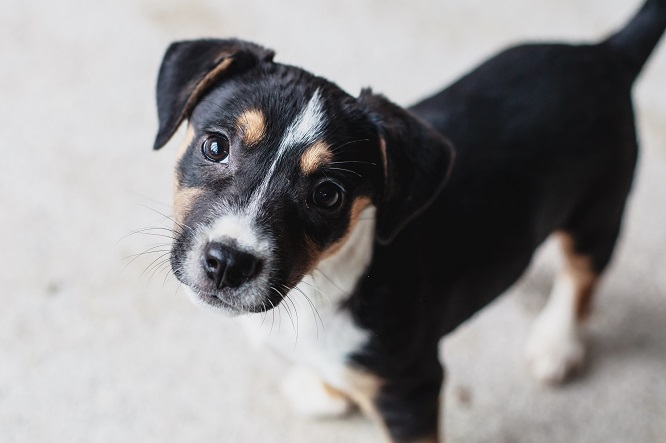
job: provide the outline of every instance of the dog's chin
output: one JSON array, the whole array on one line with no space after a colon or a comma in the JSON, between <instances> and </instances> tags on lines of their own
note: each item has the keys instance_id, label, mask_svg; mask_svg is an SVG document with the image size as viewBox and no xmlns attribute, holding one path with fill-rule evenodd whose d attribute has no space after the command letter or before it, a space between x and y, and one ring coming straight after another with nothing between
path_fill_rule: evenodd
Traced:
<instances>
[{"instance_id":1,"label":"dog's chin","mask_svg":"<svg viewBox=\"0 0 666 443\"><path fill-rule=\"evenodd\" d=\"M244 311L238 307L226 302L214 295L192 288L188 286L184 286L186 294L195 304L206 309L220 313L230 317L234 317L243 313Z\"/></svg>"},{"instance_id":2,"label":"dog's chin","mask_svg":"<svg viewBox=\"0 0 666 443\"><path fill-rule=\"evenodd\" d=\"M265 304L247 303L235 300L227 300L231 297L225 297L224 291L218 294L200 290L187 285L183 285L186 293L191 300L197 305L224 315L230 317L235 317L244 314L258 313L267 310Z\"/></svg>"}]
</instances>

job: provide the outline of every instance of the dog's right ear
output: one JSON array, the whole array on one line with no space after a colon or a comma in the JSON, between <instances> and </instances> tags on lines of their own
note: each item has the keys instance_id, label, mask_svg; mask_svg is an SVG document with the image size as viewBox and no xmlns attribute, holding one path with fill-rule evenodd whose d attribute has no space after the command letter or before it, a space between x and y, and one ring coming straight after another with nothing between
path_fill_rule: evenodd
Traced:
<instances>
[{"instance_id":1,"label":"dog's right ear","mask_svg":"<svg viewBox=\"0 0 666 443\"><path fill-rule=\"evenodd\" d=\"M167 143L182 122L189 117L195 105L205 92L217 81L248 70L260 63L273 61L274 52L252 43L234 39L223 40L217 39L207 39L175 42L169 46L163 58L158 77L156 94L159 125L158 131L154 144L154 149L158 149Z\"/></svg>"}]
</instances>

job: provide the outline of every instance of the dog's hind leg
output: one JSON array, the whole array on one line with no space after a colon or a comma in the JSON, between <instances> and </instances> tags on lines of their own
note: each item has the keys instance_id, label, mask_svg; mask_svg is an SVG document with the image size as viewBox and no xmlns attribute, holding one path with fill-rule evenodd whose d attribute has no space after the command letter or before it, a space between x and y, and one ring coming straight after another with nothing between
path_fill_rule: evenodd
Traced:
<instances>
[{"instance_id":1,"label":"dog's hind leg","mask_svg":"<svg viewBox=\"0 0 666 443\"><path fill-rule=\"evenodd\" d=\"M534 377L542 382L549 383L561 382L571 370L580 365L583 361L585 351L579 332L580 322L588 314L592 294L600 275L594 270L588 257L576 252L573 239L569 234L559 233L565 257L565 266L556 279L546 305L538 317L531 331L526 350L529 365Z\"/></svg>"},{"instance_id":2,"label":"dog's hind leg","mask_svg":"<svg viewBox=\"0 0 666 443\"><path fill-rule=\"evenodd\" d=\"M581 324L589 315L593 295L601 274L608 265L618 237L626 193L617 197L612 205L605 204L602 210L592 211L586 210L583 217L573 218L558 235L564 255L564 267L557 277L546 305L536 320L527 343L526 353L532 374L540 381L548 383L557 383L563 381L570 371L583 363L585 351L583 342L580 335Z\"/></svg>"}]
</instances>

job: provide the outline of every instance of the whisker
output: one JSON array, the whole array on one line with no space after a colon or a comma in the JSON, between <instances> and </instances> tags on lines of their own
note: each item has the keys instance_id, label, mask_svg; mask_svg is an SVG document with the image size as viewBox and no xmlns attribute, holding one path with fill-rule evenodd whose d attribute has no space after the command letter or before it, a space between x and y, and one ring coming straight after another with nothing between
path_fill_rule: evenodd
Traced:
<instances>
[{"instance_id":1,"label":"whisker","mask_svg":"<svg viewBox=\"0 0 666 443\"><path fill-rule=\"evenodd\" d=\"M153 266L152 268L153 270L148 280L148 285L150 285L150 283L156 272L164 267L164 265L168 264L168 263L170 259L166 258Z\"/></svg>"},{"instance_id":2,"label":"whisker","mask_svg":"<svg viewBox=\"0 0 666 443\"><path fill-rule=\"evenodd\" d=\"M361 142L368 141L370 140L368 139L355 139L342 144L343 145L336 146L331 148L332 151L334 152L348 145Z\"/></svg>"},{"instance_id":3,"label":"whisker","mask_svg":"<svg viewBox=\"0 0 666 443\"><path fill-rule=\"evenodd\" d=\"M282 303L277 307L283 306L289 318L297 337L298 332L293 320L293 318L287 304L286 303ZM271 289L278 293L281 297L283 300L286 296L280 292L277 288L271 286ZM278 334L279 332L279 327L278 329Z\"/></svg>"},{"instance_id":4,"label":"whisker","mask_svg":"<svg viewBox=\"0 0 666 443\"><path fill-rule=\"evenodd\" d=\"M169 251L162 251L164 250L156 251L150 251L155 248L165 246L167 245L157 245L141 253L137 254L127 263L126 264L120 272L121 275L125 270L128 266L129 266L136 260L140 257L145 254L148 254L160 252L171 252ZM129 257L124 257L123 260L128 258L132 256L127 256Z\"/></svg>"},{"instance_id":5,"label":"whisker","mask_svg":"<svg viewBox=\"0 0 666 443\"><path fill-rule=\"evenodd\" d=\"M343 164L350 163L365 164L369 165L376 166L377 164L373 162L359 161L347 160L349 161L338 161L328 163L330 164Z\"/></svg>"},{"instance_id":6,"label":"whisker","mask_svg":"<svg viewBox=\"0 0 666 443\"><path fill-rule=\"evenodd\" d=\"M190 229L190 231L194 232L194 229L187 225L178 222L174 219L173 218L145 205L138 205L154 212L159 215L160 215L170 220L174 223L182 228L186 228Z\"/></svg>"},{"instance_id":7,"label":"whisker","mask_svg":"<svg viewBox=\"0 0 666 443\"><path fill-rule=\"evenodd\" d=\"M161 290L163 292L167 282L168 277L173 275L170 269L169 268L165 275L165 278L164 278Z\"/></svg>"},{"instance_id":8,"label":"whisker","mask_svg":"<svg viewBox=\"0 0 666 443\"><path fill-rule=\"evenodd\" d=\"M271 328L269 334L269 339L272 335L273 329L275 321L275 310L276 312L275 306L269 297L267 300L271 305L272 307L271 312L272 310L272 319Z\"/></svg>"},{"instance_id":9,"label":"whisker","mask_svg":"<svg viewBox=\"0 0 666 443\"><path fill-rule=\"evenodd\" d=\"M157 248L163 248L171 245L163 244L158 244L140 253L135 254L131 254L121 258L121 260L125 260L130 258L134 258L141 255L149 253L164 252L168 252L171 250L169 249L164 249L154 250Z\"/></svg>"},{"instance_id":10,"label":"whisker","mask_svg":"<svg viewBox=\"0 0 666 443\"><path fill-rule=\"evenodd\" d=\"M338 289L344 293L344 294L348 295L348 291L347 291L343 289L335 282L322 271L318 268L315 268L315 271L319 271L326 279Z\"/></svg>"},{"instance_id":11,"label":"whisker","mask_svg":"<svg viewBox=\"0 0 666 443\"><path fill-rule=\"evenodd\" d=\"M183 269L182 267L179 267L173 270L173 275L176 283L176 288L173 295L176 296L178 292L181 288L182 287L182 283L180 282L176 276L176 272L180 271L181 273Z\"/></svg>"},{"instance_id":12,"label":"whisker","mask_svg":"<svg viewBox=\"0 0 666 443\"><path fill-rule=\"evenodd\" d=\"M284 306L286 312L289 318L295 333L296 337L296 342L298 338L298 329L295 323L294 324L294 319L289 308L288 304L284 303L281 303L280 306ZM273 289L277 292L282 296L283 300L288 299L288 296L284 294L280 293L280 291L273 287L270 287Z\"/></svg>"},{"instance_id":13,"label":"whisker","mask_svg":"<svg viewBox=\"0 0 666 443\"><path fill-rule=\"evenodd\" d=\"M288 304L285 302L286 303L281 303L281 306L283 306L289 318L296 336L296 341L298 337L298 330L294 321L294 319L291 313L291 309L290 309ZM285 297L283 300L286 300L286 295Z\"/></svg>"},{"instance_id":14,"label":"whisker","mask_svg":"<svg viewBox=\"0 0 666 443\"><path fill-rule=\"evenodd\" d=\"M173 234L173 230L165 227L145 227L147 228L143 228L132 231L129 233L120 238L116 243L116 245L126 238L136 234L143 233L147 231L156 230L163 230L168 231L168 232ZM176 238L172 237L170 238L174 239Z\"/></svg>"},{"instance_id":15,"label":"whisker","mask_svg":"<svg viewBox=\"0 0 666 443\"><path fill-rule=\"evenodd\" d=\"M325 297L326 301L330 304L331 304L330 298L329 298L327 294L326 294L317 287L303 280L302 279L300 283L303 283L311 287ZM313 278L313 279L315 282L317 281Z\"/></svg>"},{"instance_id":16,"label":"whisker","mask_svg":"<svg viewBox=\"0 0 666 443\"><path fill-rule=\"evenodd\" d=\"M311 300L303 290L296 285L293 289L297 290L299 292L303 295L313 308L317 309L316 308ZM280 285L286 290L289 291L292 290L287 286L283 284Z\"/></svg>"},{"instance_id":17,"label":"whisker","mask_svg":"<svg viewBox=\"0 0 666 443\"><path fill-rule=\"evenodd\" d=\"M281 315L280 306L279 302L278 305L273 304L271 300L272 307L273 305L273 309L274 313L276 310L278 314L278 325L276 333L277 334L279 335L281 327ZM277 292L280 294L281 297L281 293Z\"/></svg>"},{"instance_id":18,"label":"whisker","mask_svg":"<svg viewBox=\"0 0 666 443\"><path fill-rule=\"evenodd\" d=\"M293 289L295 289L303 295L308 302L310 306L313 313L313 317L315 321L316 331L316 337L318 341L319 336L318 332L317 319L318 319L322 326L322 329L324 332L325 328L323 322L319 313L314 304L304 291L302 290L297 286Z\"/></svg>"},{"instance_id":19,"label":"whisker","mask_svg":"<svg viewBox=\"0 0 666 443\"><path fill-rule=\"evenodd\" d=\"M260 327L263 327L263 325L266 319L267 315L267 308L265 303L263 299L261 302L262 306L262 321L261 319Z\"/></svg>"},{"instance_id":20,"label":"whisker","mask_svg":"<svg viewBox=\"0 0 666 443\"><path fill-rule=\"evenodd\" d=\"M362 175L354 171L348 169L342 168L329 167L326 169L331 170L337 170L351 173L357 175L358 177L362 177Z\"/></svg>"},{"instance_id":21,"label":"whisker","mask_svg":"<svg viewBox=\"0 0 666 443\"><path fill-rule=\"evenodd\" d=\"M168 271L170 264L166 260L161 262L158 266L156 266L154 271L149 280L149 284L153 277L154 276L166 271ZM168 272L166 272L167 277L169 275Z\"/></svg>"},{"instance_id":22,"label":"whisker","mask_svg":"<svg viewBox=\"0 0 666 443\"><path fill-rule=\"evenodd\" d=\"M124 238L128 237L131 235L139 234L142 235L153 236L167 238L173 240L175 240L175 237L164 234L153 233L147 232L135 232L137 233L129 234L125 237Z\"/></svg>"},{"instance_id":23,"label":"whisker","mask_svg":"<svg viewBox=\"0 0 666 443\"><path fill-rule=\"evenodd\" d=\"M297 307L295 303L291 298L288 293L285 297L286 300L290 302L294 310L295 322L296 326L295 331L296 338L295 336L294 350L296 349L297 341L298 343L299 325L299 319L297 309Z\"/></svg>"},{"instance_id":24,"label":"whisker","mask_svg":"<svg viewBox=\"0 0 666 443\"><path fill-rule=\"evenodd\" d=\"M155 271L160 271L160 272L164 270L164 265L170 265L171 259L168 257L153 266L153 273L151 276L155 274ZM148 279L148 283L150 283L150 279Z\"/></svg>"},{"instance_id":25,"label":"whisker","mask_svg":"<svg viewBox=\"0 0 666 443\"><path fill-rule=\"evenodd\" d=\"M170 253L164 253L152 261L140 275L139 277L142 277L145 273L150 271L155 263L162 259L167 255Z\"/></svg>"}]
</instances>

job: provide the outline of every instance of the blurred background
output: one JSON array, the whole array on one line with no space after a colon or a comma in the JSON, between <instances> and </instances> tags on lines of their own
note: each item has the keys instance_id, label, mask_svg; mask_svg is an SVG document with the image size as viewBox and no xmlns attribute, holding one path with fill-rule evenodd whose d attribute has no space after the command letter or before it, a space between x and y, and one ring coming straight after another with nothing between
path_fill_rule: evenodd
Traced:
<instances>
[{"instance_id":1,"label":"blurred background","mask_svg":"<svg viewBox=\"0 0 666 443\"><path fill-rule=\"evenodd\" d=\"M405 105L441 88L497 50L518 41L594 41L622 25L638 8L642 0L510 0L499 2L476 0L365 0L264 2L257 0L119 1L3 1L0 22L0 442L313 442L376 442L375 426L357 415L345 420L307 421L290 413L275 386L286 365L270 353L251 351L238 323L192 306L173 280L164 261L169 238L128 233L146 227L169 226L173 156L181 133L161 152L150 151L156 127L154 83L163 51L172 40L205 36L239 36L277 50L277 61L298 65L334 81L354 95L367 85ZM603 284L586 334L590 359L583 373L558 389L541 387L530 378L522 354L528 328L545 299L558 259L547 244L527 275L507 294L445 340L441 349L449 372L442 417L448 442L662 442L666 431L666 117L666 44L660 45L634 90L642 149L639 170L616 258ZM133 255L155 248L131 263Z\"/></svg>"}]
</instances>

